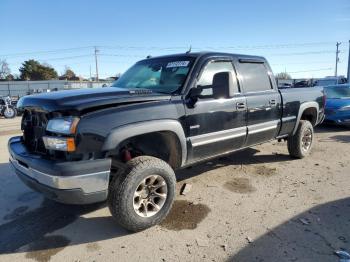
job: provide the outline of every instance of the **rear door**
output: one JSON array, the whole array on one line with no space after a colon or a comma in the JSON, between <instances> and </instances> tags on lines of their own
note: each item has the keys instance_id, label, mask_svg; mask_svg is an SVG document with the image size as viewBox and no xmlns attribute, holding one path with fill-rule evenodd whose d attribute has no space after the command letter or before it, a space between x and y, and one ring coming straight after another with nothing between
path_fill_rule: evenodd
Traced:
<instances>
[{"instance_id":1,"label":"rear door","mask_svg":"<svg viewBox=\"0 0 350 262\"><path fill-rule=\"evenodd\" d=\"M190 147L189 154L189 161L194 162L212 156L224 153L242 147L245 141L247 132L246 127L246 104L244 95L241 93L231 57L226 59L211 59L204 64L199 74L197 81L197 87L204 88L194 108L186 108L186 124L189 128L189 141ZM217 99L213 98L213 91L212 83L214 75L220 72L228 72L232 73L234 93L232 97Z\"/></svg>"},{"instance_id":2,"label":"rear door","mask_svg":"<svg viewBox=\"0 0 350 262\"><path fill-rule=\"evenodd\" d=\"M246 146L252 145L267 141L276 137L280 126L281 108L281 96L277 89L273 84L272 72L270 71L269 67L264 60L258 60L236 59L237 69L240 75L244 94L246 97L248 111L247 120L248 133L246 142Z\"/></svg>"}]
</instances>

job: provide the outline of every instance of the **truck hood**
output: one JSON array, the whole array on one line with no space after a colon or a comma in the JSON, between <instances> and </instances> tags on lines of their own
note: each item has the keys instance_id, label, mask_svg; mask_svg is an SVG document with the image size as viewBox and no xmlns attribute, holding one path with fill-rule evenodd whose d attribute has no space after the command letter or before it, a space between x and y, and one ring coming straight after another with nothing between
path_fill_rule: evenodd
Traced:
<instances>
[{"instance_id":1,"label":"truck hood","mask_svg":"<svg viewBox=\"0 0 350 262\"><path fill-rule=\"evenodd\" d=\"M114 105L126 103L136 103L152 101L169 100L172 96L152 92L145 90L130 90L114 87L107 88L81 89L73 90L69 90L25 96L20 99L17 105L19 109L30 108L48 112L72 110L73 111L80 111L95 107L101 107L110 105Z\"/></svg>"}]
</instances>

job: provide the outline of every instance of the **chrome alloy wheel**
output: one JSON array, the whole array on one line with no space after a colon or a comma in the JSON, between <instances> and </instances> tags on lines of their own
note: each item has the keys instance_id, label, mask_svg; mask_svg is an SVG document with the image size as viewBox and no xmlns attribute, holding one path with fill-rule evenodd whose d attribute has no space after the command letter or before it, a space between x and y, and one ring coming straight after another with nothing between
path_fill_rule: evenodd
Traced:
<instances>
[{"instance_id":1,"label":"chrome alloy wheel","mask_svg":"<svg viewBox=\"0 0 350 262\"><path fill-rule=\"evenodd\" d=\"M134 194L133 201L133 206L135 211L139 216L144 217L149 217L153 216L159 212L163 206L166 200L167 196L167 184L163 177L158 175L151 175L142 180L140 184L138 185Z\"/></svg>"},{"instance_id":2,"label":"chrome alloy wheel","mask_svg":"<svg viewBox=\"0 0 350 262\"><path fill-rule=\"evenodd\" d=\"M302 142L302 148L306 153L310 148L312 143L313 137L312 130L310 129L306 129L303 134L301 144Z\"/></svg>"}]
</instances>

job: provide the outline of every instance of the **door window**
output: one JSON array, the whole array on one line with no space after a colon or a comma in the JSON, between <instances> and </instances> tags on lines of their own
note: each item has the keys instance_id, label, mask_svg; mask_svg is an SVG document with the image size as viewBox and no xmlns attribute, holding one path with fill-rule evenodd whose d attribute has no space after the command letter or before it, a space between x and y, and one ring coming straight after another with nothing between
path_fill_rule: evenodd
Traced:
<instances>
[{"instance_id":1,"label":"door window","mask_svg":"<svg viewBox=\"0 0 350 262\"><path fill-rule=\"evenodd\" d=\"M210 61L205 67L197 83L197 86L199 86L204 89L203 90L201 94L201 98L205 98L212 97L213 93L213 89L212 86L213 82L213 78L216 73L225 72L231 72L233 79L233 83L234 93L239 93L237 78L231 61Z\"/></svg>"}]
</instances>

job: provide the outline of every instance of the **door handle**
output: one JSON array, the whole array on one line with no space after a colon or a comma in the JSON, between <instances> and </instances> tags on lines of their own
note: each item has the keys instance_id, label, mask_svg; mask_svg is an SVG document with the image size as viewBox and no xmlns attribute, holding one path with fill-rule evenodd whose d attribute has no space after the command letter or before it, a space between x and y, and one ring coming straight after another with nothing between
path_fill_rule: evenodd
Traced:
<instances>
[{"instance_id":1,"label":"door handle","mask_svg":"<svg viewBox=\"0 0 350 262\"><path fill-rule=\"evenodd\" d=\"M271 106L275 106L277 103L275 99L271 99L269 102L269 103Z\"/></svg>"},{"instance_id":2,"label":"door handle","mask_svg":"<svg viewBox=\"0 0 350 262\"><path fill-rule=\"evenodd\" d=\"M246 109L246 104L243 102L239 102L237 103L236 104L236 109L242 111Z\"/></svg>"}]
</instances>

